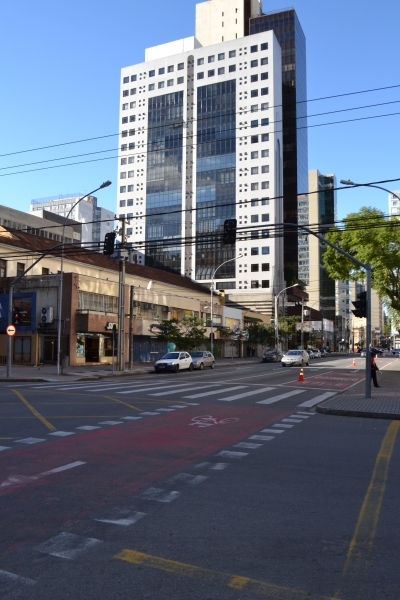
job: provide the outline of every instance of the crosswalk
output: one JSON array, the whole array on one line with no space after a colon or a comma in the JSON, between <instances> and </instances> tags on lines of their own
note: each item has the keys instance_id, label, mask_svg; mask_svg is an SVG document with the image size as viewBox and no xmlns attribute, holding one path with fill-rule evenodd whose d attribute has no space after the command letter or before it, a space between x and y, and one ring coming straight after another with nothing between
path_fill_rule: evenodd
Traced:
<instances>
[{"instance_id":1,"label":"crosswalk","mask_svg":"<svg viewBox=\"0 0 400 600\"><path fill-rule=\"evenodd\" d=\"M152 402L167 402L172 397L186 405L190 405L192 400L208 399L208 397L217 402L232 402L249 399L260 405L270 405L285 400L300 400L299 407L310 408L336 394L332 391L321 394L321 390L315 390L282 385L264 386L260 384L237 382L241 385L234 385L235 383L217 381L213 383L189 380L183 382L152 380L148 378L121 382L112 381L106 382L83 382L60 384L31 384L30 389L34 391L43 391L69 393L80 395L111 396L116 399L124 397L128 400L143 400L147 398ZM170 409L165 408L163 412L170 412L175 408L183 408L179 404ZM303 401L296 397L301 395L303 396Z\"/></svg>"}]
</instances>

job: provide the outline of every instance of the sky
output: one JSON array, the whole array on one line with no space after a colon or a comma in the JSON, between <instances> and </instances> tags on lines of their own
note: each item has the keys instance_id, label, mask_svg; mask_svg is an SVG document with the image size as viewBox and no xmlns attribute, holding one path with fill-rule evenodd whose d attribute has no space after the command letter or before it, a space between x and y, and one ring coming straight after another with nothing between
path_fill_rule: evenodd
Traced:
<instances>
[{"instance_id":1,"label":"sky","mask_svg":"<svg viewBox=\"0 0 400 600\"><path fill-rule=\"evenodd\" d=\"M175 0L171 3L154 0L150 3L88 0L35 0L2 3L0 30L1 91L0 96L0 204L27 211L31 200L61 194L90 192L109 179L113 185L97 193L98 204L115 211L117 187L117 162L120 68L143 61L145 48L194 35L195 0ZM333 3L319 0L298 0L294 5L307 39L307 57L309 168L361 183L400 178L399 149L400 114L372 119L366 117L400 112L400 71L398 65L398 24L400 20L400 3L387 0L374 3L369 0L337 0ZM388 194L379 190L359 188L338 191L338 219L366 205L388 212ZM287 0L263 0L264 13L287 8ZM398 87L326 100L315 100L323 97L388 87ZM361 120L333 125L311 126L349 119ZM400 189L400 182L381 184L390 189ZM34 151L29 150L57 144L65 145ZM310 115L340 110L345 112L315 116ZM104 139L70 143L100 136ZM57 165L78 162L61 168L49 168ZM359 109L364 106L391 102L384 105Z\"/></svg>"}]
</instances>

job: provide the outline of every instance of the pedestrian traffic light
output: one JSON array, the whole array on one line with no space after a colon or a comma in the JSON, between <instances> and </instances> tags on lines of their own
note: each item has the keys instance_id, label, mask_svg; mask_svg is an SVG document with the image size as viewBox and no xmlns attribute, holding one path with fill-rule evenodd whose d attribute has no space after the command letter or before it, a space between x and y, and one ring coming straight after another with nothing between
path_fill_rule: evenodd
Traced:
<instances>
[{"instance_id":1,"label":"pedestrian traffic light","mask_svg":"<svg viewBox=\"0 0 400 600\"><path fill-rule=\"evenodd\" d=\"M366 318L367 316L367 295L366 291L365 291L358 294L357 295L358 300L352 302L355 308L355 310L351 310L355 317L362 318Z\"/></svg>"},{"instance_id":2,"label":"pedestrian traffic light","mask_svg":"<svg viewBox=\"0 0 400 600\"><path fill-rule=\"evenodd\" d=\"M110 232L106 233L104 241L103 254L106 255L112 255L114 252L115 246L116 232L112 231L114 232Z\"/></svg>"},{"instance_id":3,"label":"pedestrian traffic light","mask_svg":"<svg viewBox=\"0 0 400 600\"><path fill-rule=\"evenodd\" d=\"M228 245L230 245L235 244L236 240L237 219L226 219L224 222L223 240L223 244Z\"/></svg>"},{"instance_id":4,"label":"pedestrian traffic light","mask_svg":"<svg viewBox=\"0 0 400 600\"><path fill-rule=\"evenodd\" d=\"M20 314L18 310L14 309L12 312L12 324L15 325L19 325L20 323Z\"/></svg>"}]
</instances>

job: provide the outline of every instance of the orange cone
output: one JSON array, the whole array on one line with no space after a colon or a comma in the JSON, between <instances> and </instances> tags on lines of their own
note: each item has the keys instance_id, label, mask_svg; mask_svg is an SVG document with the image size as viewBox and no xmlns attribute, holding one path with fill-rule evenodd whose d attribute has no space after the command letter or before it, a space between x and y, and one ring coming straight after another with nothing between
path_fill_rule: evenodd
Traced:
<instances>
[{"instance_id":1,"label":"orange cone","mask_svg":"<svg viewBox=\"0 0 400 600\"><path fill-rule=\"evenodd\" d=\"M354 357L353 359L352 366L355 367L356 365L356 361Z\"/></svg>"},{"instance_id":2,"label":"orange cone","mask_svg":"<svg viewBox=\"0 0 400 600\"><path fill-rule=\"evenodd\" d=\"M299 382L303 382L305 381L304 376L304 371L302 367L301 366L298 380Z\"/></svg>"}]
</instances>

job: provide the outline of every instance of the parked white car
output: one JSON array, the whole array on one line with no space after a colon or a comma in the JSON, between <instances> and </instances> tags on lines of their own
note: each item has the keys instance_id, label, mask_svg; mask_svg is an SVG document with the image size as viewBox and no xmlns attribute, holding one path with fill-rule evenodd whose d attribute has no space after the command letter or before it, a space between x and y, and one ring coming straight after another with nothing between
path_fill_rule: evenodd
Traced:
<instances>
[{"instance_id":1,"label":"parked white car","mask_svg":"<svg viewBox=\"0 0 400 600\"><path fill-rule=\"evenodd\" d=\"M187 370L192 371L193 370L192 357L186 352L169 352L156 362L154 366L156 373L164 371L171 371L176 372L187 369Z\"/></svg>"},{"instance_id":2,"label":"parked white car","mask_svg":"<svg viewBox=\"0 0 400 600\"><path fill-rule=\"evenodd\" d=\"M281 363L282 367L289 366L308 366L310 358L308 353L304 350L289 350L283 357Z\"/></svg>"},{"instance_id":3,"label":"parked white car","mask_svg":"<svg viewBox=\"0 0 400 600\"><path fill-rule=\"evenodd\" d=\"M319 349L312 348L312 351L314 355L314 358L321 358L321 353Z\"/></svg>"}]
</instances>

